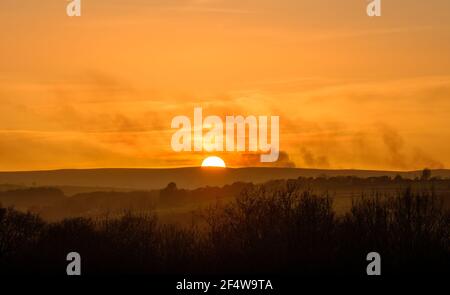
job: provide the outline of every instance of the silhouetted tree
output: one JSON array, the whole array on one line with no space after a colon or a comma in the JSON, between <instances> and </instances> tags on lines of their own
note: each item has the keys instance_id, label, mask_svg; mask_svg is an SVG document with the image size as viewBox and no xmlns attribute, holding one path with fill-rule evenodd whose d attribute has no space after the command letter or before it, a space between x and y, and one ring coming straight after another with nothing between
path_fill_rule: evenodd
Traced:
<instances>
[{"instance_id":1,"label":"silhouetted tree","mask_svg":"<svg viewBox=\"0 0 450 295\"><path fill-rule=\"evenodd\" d=\"M450 261L450 213L444 209L442 199L433 191L415 191L410 188L391 196L376 195L357 199L345 215L338 215L334 212L331 198L326 194L316 194L304 188L305 181L332 181L337 183L358 182L353 178L337 178L326 180L303 179L286 181L274 181L261 185L245 186L238 197L230 203L213 207L205 215L207 223L200 227L185 225L170 225L159 222L155 214L139 214L128 212L113 218L74 218L48 223L44 222L36 215L0 207L0 273L62 273L65 269L65 254L75 250L83 256L83 271L87 274L157 273L184 274L207 273L346 273L363 274L366 253L376 250L383 256L383 273L420 272L447 272ZM171 196L180 193L175 184L171 184L163 191ZM373 181L389 181L374 177ZM218 190L210 188L206 192L212 193Z\"/></svg>"},{"instance_id":2,"label":"silhouetted tree","mask_svg":"<svg viewBox=\"0 0 450 295\"><path fill-rule=\"evenodd\" d=\"M430 179L431 175L431 170L427 168L425 168L425 170L424 168L422 172L421 179L422 181L426 181Z\"/></svg>"}]
</instances>

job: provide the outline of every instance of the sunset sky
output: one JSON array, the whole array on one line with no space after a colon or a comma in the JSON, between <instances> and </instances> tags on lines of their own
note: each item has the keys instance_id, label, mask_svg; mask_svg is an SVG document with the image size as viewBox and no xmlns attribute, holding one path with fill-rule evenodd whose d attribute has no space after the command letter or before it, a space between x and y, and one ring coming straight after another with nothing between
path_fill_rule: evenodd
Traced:
<instances>
[{"instance_id":1,"label":"sunset sky","mask_svg":"<svg viewBox=\"0 0 450 295\"><path fill-rule=\"evenodd\" d=\"M171 150L171 119L178 115L193 116L194 107L202 107L205 115L280 115L280 148L283 152L277 167L337 168L403 170L450 167L450 0L383 0L382 17L370 18L366 15L367 0L330 1L324 0L82 0L82 17L69 18L66 14L67 0L1 0L0 9L0 171L110 167L175 167L200 165L207 153L176 153ZM260 164L254 154L218 153L230 167L255 166Z\"/></svg>"}]
</instances>

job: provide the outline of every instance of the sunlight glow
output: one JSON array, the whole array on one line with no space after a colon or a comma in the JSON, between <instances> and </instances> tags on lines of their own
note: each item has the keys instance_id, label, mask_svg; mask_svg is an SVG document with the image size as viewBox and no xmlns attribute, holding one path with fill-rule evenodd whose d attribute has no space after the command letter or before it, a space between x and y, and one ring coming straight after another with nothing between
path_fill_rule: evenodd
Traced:
<instances>
[{"instance_id":1,"label":"sunlight glow","mask_svg":"<svg viewBox=\"0 0 450 295\"><path fill-rule=\"evenodd\" d=\"M225 162L220 158L216 156L210 156L203 160L202 165L200 166L205 167L226 167Z\"/></svg>"}]
</instances>

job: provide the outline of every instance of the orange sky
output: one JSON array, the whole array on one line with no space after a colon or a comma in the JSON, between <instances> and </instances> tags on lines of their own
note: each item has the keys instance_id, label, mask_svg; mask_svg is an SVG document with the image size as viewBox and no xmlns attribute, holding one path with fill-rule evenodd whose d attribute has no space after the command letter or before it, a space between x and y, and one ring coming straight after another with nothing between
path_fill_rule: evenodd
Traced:
<instances>
[{"instance_id":1,"label":"orange sky","mask_svg":"<svg viewBox=\"0 0 450 295\"><path fill-rule=\"evenodd\" d=\"M282 156L278 166L401 170L450 167L450 27L450 2L446 0L421 1L417 0L383 1L383 17L370 19L365 13L366 0L331 1L319 0L83 0L82 17L69 19L65 13L66 0L1 0L0 8L0 170L19 170L108 167L171 167L199 165L206 154L174 153L170 145L172 117L178 115L193 116L194 106L202 106L205 115L279 115ZM230 166L251 166L259 164L254 155L221 154Z\"/></svg>"}]
</instances>

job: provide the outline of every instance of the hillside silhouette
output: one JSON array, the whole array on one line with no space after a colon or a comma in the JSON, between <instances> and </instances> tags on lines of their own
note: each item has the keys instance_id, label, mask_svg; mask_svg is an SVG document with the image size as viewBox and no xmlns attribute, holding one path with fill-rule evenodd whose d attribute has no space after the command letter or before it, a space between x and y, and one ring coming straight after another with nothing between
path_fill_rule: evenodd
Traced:
<instances>
[{"instance_id":1,"label":"hillside silhouette","mask_svg":"<svg viewBox=\"0 0 450 295\"><path fill-rule=\"evenodd\" d=\"M83 273L88 274L221 274L227 273L314 274L365 274L366 254L374 251L381 254L384 274L412 273L431 274L447 274L450 263L450 179L435 176L433 171L425 169L414 178L405 178L401 175L360 177L350 176L323 176L272 180L263 183L239 182L222 186L209 186L191 189L181 187L175 182L168 182L162 189L144 190L96 190L97 186L80 188L27 186L23 184L0 184L0 273L64 274L66 264L65 255L74 250L83 256Z\"/></svg>"},{"instance_id":2,"label":"hillside silhouette","mask_svg":"<svg viewBox=\"0 0 450 295\"><path fill-rule=\"evenodd\" d=\"M246 182L236 182L230 185L218 186L209 186L193 189L180 188L176 182L169 182L163 189L155 190L123 190L88 188L78 188L79 193L73 193L75 189L64 187L17 187L9 185L0 186L0 204L6 207L13 207L22 212L30 212L38 214L47 221L55 221L72 217L95 217L109 215L119 215L126 211L137 213L154 213L163 220L169 219L175 221L184 222L193 212L219 202L225 204L234 200L243 190L255 187L257 184ZM288 182L293 182L307 190L318 195L327 194L334 198L333 208L339 215L349 210L353 200L358 199L363 195L370 195L376 192L387 196L397 194L399 190L409 187L416 191L431 188L443 198L445 207L450 207L450 180L432 176L425 172L421 176L414 179L406 179L398 175L393 178L385 176L362 178L350 176L323 177L301 177L294 179L282 180L273 180L265 182L264 186L278 186Z\"/></svg>"},{"instance_id":3,"label":"hillside silhouette","mask_svg":"<svg viewBox=\"0 0 450 295\"><path fill-rule=\"evenodd\" d=\"M0 172L0 184L18 185L57 186L111 188L141 190L161 189L171 182L175 182L180 188L191 189L208 186L222 186L236 182L244 182L261 183L275 179L291 179L301 177L325 177L352 176L362 178L388 176L393 178L397 175L411 179L421 177L422 171L399 172L393 171L347 170L333 170L290 168L271 168L267 167L243 168L210 168L190 167L192 168L154 169L90 169L68 170L36 171L10 172ZM450 178L450 170L431 170L433 177Z\"/></svg>"},{"instance_id":4,"label":"hillside silhouette","mask_svg":"<svg viewBox=\"0 0 450 295\"><path fill-rule=\"evenodd\" d=\"M382 255L384 274L409 273L447 273L450 260L450 212L444 208L442 199L432 190L413 191L410 187L389 197L376 194L358 199L345 214L337 214L333 209L333 198L327 195L317 195L305 189L300 181L292 180L257 185L243 189L237 198L227 204L214 206L199 212L204 222L202 226L187 223L183 226L161 223L155 214L124 213L120 216L96 218L71 218L56 222L46 222L36 214L19 212L11 208L0 208L0 273L30 273L64 274L66 263L64 259L67 253L76 250L83 258L83 274L183 274L245 273L258 274L264 273L303 274L365 274L367 252L376 251ZM171 185L166 188L172 193L177 188Z\"/></svg>"}]
</instances>

